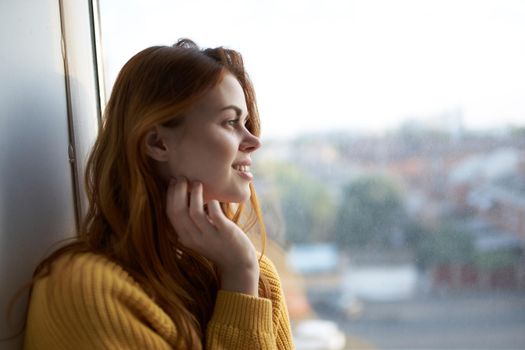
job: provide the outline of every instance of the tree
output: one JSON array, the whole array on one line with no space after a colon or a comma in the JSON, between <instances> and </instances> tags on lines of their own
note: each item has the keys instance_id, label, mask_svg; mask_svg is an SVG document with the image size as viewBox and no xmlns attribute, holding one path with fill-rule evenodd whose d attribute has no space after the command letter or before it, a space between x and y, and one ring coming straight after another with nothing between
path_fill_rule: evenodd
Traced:
<instances>
[{"instance_id":1,"label":"tree","mask_svg":"<svg viewBox=\"0 0 525 350\"><path fill-rule=\"evenodd\" d=\"M403 200L401 192L394 182L387 178L379 176L357 178L344 187L342 198L337 215L334 235L337 242L346 247L367 246L382 247L389 246L400 232L406 217Z\"/></svg>"},{"instance_id":2,"label":"tree","mask_svg":"<svg viewBox=\"0 0 525 350\"><path fill-rule=\"evenodd\" d=\"M475 253L473 239L468 233L461 229L461 226L451 221L445 221L440 223L434 228L429 230L422 236L415 246L417 263L418 267L424 269L434 265L456 263L472 263L474 258Z\"/></svg>"},{"instance_id":3,"label":"tree","mask_svg":"<svg viewBox=\"0 0 525 350\"><path fill-rule=\"evenodd\" d=\"M335 201L325 186L319 181L308 175L297 166L284 163L265 163L260 166L258 174L262 175L274 186L285 223L286 229L286 240L295 243L309 243L326 241L329 237L335 216Z\"/></svg>"}]
</instances>

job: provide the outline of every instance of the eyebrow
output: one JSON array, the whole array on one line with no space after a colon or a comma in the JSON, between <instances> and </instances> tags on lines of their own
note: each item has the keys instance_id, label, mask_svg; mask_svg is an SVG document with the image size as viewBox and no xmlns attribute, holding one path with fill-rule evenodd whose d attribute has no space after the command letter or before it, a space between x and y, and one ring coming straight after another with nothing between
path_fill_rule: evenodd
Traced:
<instances>
[{"instance_id":1,"label":"eyebrow","mask_svg":"<svg viewBox=\"0 0 525 350\"><path fill-rule=\"evenodd\" d=\"M234 105L229 105L220 109L221 112L225 110L232 109L235 111L237 117L240 117L242 114L242 110L238 107Z\"/></svg>"}]
</instances>

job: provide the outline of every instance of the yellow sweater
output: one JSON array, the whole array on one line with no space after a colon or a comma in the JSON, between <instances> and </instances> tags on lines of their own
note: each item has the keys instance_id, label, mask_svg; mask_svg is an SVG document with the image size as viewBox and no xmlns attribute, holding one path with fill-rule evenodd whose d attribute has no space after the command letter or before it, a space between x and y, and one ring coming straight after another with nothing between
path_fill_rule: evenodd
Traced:
<instances>
[{"instance_id":1,"label":"yellow sweater","mask_svg":"<svg viewBox=\"0 0 525 350\"><path fill-rule=\"evenodd\" d=\"M173 349L177 341L177 328L169 317L120 266L99 255L84 253L75 255L70 259L61 256L54 264L50 275L40 279L35 283L30 300L24 348L28 350L37 349ZM262 295L263 289L259 285L259 297L219 290L213 314L206 331L206 349L293 349L288 313L285 303L279 278L272 262L265 256L261 261L260 270L270 281L271 295Z\"/></svg>"}]
</instances>

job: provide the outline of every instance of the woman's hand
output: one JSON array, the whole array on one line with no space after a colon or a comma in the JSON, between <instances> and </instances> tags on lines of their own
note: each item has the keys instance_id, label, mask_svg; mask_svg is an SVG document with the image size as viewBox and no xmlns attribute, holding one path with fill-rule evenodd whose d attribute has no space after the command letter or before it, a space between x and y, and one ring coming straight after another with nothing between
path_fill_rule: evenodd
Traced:
<instances>
[{"instance_id":1,"label":"woman's hand","mask_svg":"<svg viewBox=\"0 0 525 350\"><path fill-rule=\"evenodd\" d=\"M207 212L205 211L203 201L203 183L193 182L190 189L186 178L179 177L170 181L167 193L167 216L176 232L179 242L188 248L202 255L217 265L221 276L221 289L228 290L258 296L259 266L254 246L244 232L233 222L224 215L218 201L214 200L207 203Z\"/></svg>"}]
</instances>

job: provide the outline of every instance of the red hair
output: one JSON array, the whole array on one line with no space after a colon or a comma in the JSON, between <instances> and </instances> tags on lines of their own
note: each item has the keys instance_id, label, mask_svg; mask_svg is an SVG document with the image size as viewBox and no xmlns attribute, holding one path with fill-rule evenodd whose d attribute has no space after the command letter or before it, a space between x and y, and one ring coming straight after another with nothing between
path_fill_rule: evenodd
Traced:
<instances>
[{"instance_id":1,"label":"red hair","mask_svg":"<svg viewBox=\"0 0 525 350\"><path fill-rule=\"evenodd\" d=\"M119 73L104 113L103 122L86 167L86 190L89 208L77 238L72 242L56 251L39 265L35 271L34 280L49 273L51 262L64 253L88 251L103 254L120 265L131 274L171 318L180 333L180 348L202 348L207 324L210 319L219 286L218 272L213 263L179 244L176 235L165 214L165 201L166 185L156 172L152 161L145 153L145 138L147 131L157 124L176 127L183 121L181 115L206 92L218 84L227 72L236 77L244 91L249 116L247 127L255 136L260 134L260 125L254 90L244 67L241 54L223 47L201 50L190 40L182 39L173 46L156 46L145 49L130 59ZM266 236L259 205L251 183L250 212L243 228L246 232L258 221L264 245ZM233 221L240 224L244 204L233 207L230 203L221 203L224 212ZM268 282L261 276L263 286L268 290Z\"/></svg>"}]
</instances>

